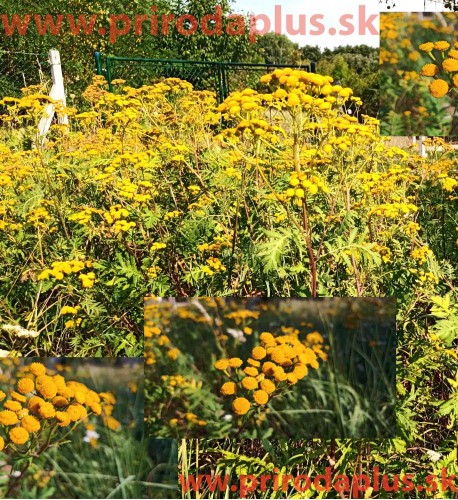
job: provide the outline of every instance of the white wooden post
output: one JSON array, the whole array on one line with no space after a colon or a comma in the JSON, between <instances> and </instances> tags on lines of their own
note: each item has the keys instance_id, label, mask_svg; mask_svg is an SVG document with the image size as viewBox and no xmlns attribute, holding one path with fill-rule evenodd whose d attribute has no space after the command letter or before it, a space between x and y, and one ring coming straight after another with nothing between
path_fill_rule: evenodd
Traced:
<instances>
[{"instance_id":1,"label":"white wooden post","mask_svg":"<svg viewBox=\"0 0 458 500\"><path fill-rule=\"evenodd\" d=\"M55 49L51 49L49 52L49 61L51 68L51 74L53 84L49 96L56 101L61 101L64 106L66 106L66 100L64 82L59 51ZM55 105L50 103L46 107L44 112L45 114L38 124L38 132L40 137L44 137L49 130L55 113ZM68 116L66 115L58 117L58 123L68 125Z\"/></svg>"},{"instance_id":2,"label":"white wooden post","mask_svg":"<svg viewBox=\"0 0 458 500\"><path fill-rule=\"evenodd\" d=\"M424 142L425 136L420 136L418 141L419 151L420 156L425 157L427 156L426 152L426 148Z\"/></svg>"}]
</instances>

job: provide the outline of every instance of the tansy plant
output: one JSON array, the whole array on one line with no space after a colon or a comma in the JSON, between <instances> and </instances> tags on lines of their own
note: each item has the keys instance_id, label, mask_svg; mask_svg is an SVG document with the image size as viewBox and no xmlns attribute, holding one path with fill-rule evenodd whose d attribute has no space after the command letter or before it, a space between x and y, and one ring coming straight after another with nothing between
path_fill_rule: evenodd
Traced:
<instances>
[{"instance_id":1,"label":"tansy plant","mask_svg":"<svg viewBox=\"0 0 458 500\"><path fill-rule=\"evenodd\" d=\"M259 335L260 344L254 347L245 363L239 358L227 358L219 359L215 364L216 369L224 372L230 380L222 385L221 392L224 396L234 396L232 403L233 412L237 415L246 415L252 412L262 412L268 403L270 398L279 397L291 390L301 379L307 376L309 368L319 369L319 359L326 362L327 356L323 337L317 332L308 334L305 341L301 341L295 334L275 336L269 332L264 332Z\"/></svg>"},{"instance_id":2,"label":"tansy plant","mask_svg":"<svg viewBox=\"0 0 458 500\"><path fill-rule=\"evenodd\" d=\"M427 54L432 59L433 63L428 63L423 66L421 72L422 75L433 79L428 88L430 94L436 98L441 98L449 94L458 92L458 42L455 42L453 49L448 41L438 41L436 42L426 42L419 45L419 49Z\"/></svg>"},{"instance_id":3,"label":"tansy plant","mask_svg":"<svg viewBox=\"0 0 458 500\"><path fill-rule=\"evenodd\" d=\"M421 272L428 273L428 288L450 282L450 266L437 264L440 257L451 263L456 260L456 164L454 151L441 145L441 152L422 159L413 152L386 145L380 134L377 119L360 115L361 100L348 88L334 83L331 77L283 67L263 77L256 87L233 91L219 107L213 92L194 90L190 83L171 78L135 89L121 84L108 93L103 78L98 77L85 93L88 110L66 109L70 126L53 125L45 143L36 140L36 106L43 112L48 101L27 91L20 99L0 99L0 109L5 126L0 129L0 255L0 276L0 322L40 333L36 338L13 345L8 336L0 336L0 349L38 356L118 356L137 357L143 354L143 296L150 294L160 297L223 296L389 296L398 293L402 284L402 299L422 295L417 282ZM181 346L158 336L167 347L168 360L179 363ZM420 265L410 253L427 244L433 253ZM427 100L442 109L446 101L435 100L423 85ZM443 221L438 237L437 220Z\"/></svg>"},{"instance_id":4,"label":"tansy plant","mask_svg":"<svg viewBox=\"0 0 458 500\"><path fill-rule=\"evenodd\" d=\"M82 424L89 425L91 419L99 418L110 430L116 430L121 424L111 416L116 400L111 393L97 393L82 383L74 380L67 380L61 375L47 369L42 363L34 362L16 371L18 379L10 380L8 392L0 391L0 449L10 457L13 472L6 487L5 497L9 497L16 489L32 463L36 459L50 448L62 445L69 441L76 428Z\"/></svg>"}]
</instances>

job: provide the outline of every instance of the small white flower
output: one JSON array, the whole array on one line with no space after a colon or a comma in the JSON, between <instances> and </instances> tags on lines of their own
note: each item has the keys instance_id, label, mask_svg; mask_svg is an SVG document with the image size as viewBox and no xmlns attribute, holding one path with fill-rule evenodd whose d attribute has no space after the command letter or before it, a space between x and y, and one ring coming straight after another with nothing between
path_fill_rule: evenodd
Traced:
<instances>
[{"instance_id":1,"label":"small white flower","mask_svg":"<svg viewBox=\"0 0 458 500\"><path fill-rule=\"evenodd\" d=\"M223 420L227 421L231 421L233 418L234 417L230 414L226 414L225 416L224 414Z\"/></svg>"},{"instance_id":2,"label":"small white flower","mask_svg":"<svg viewBox=\"0 0 458 500\"><path fill-rule=\"evenodd\" d=\"M0 358L7 357L10 355L10 351L2 350L0 348Z\"/></svg>"},{"instance_id":3,"label":"small white flower","mask_svg":"<svg viewBox=\"0 0 458 500\"><path fill-rule=\"evenodd\" d=\"M17 335L18 337L35 338L39 336L39 332L31 330L21 329L21 331L17 333Z\"/></svg>"},{"instance_id":4,"label":"small white flower","mask_svg":"<svg viewBox=\"0 0 458 500\"><path fill-rule=\"evenodd\" d=\"M99 439L100 435L95 431L91 430L86 430L86 434L84 438L83 439L84 442L89 443L94 439L96 440Z\"/></svg>"},{"instance_id":5,"label":"small white flower","mask_svg":"<svg viewBox=\"0 0 458 500\"><path fill-rule=\"evenodd\" d=\"M426 453L429 459L433 462L437 462L442 456L442 454L438 452L431 450L427 449L429 450L426 450Z\"/></svg>"},{"instance_id":6,"label":"small white flower","mask_svg":"<svg viewBox=\"0 0 458 500\"><path fill-rule=\"evenodd\" d=\"M24 328L23 328L19 325L4 324L2 327L3 330L12 333L16 334L17 337L24 338L35 338L40 335L39 334L38 332L32 330L28 330Z\"/></svg>"},{"instance_id":7,"label":"small white flower","mask_svg":"<svg viewBox=\"0 0 458 500\"><path fill-rule=\"evenodd\" d=\"M2 327L3 330L9 332L14 333L18 333L18 330L19 332L21 328L20 325L18 325L4 324Z\"/></svg>"},{"instance_id":8,"label":"small white flower","mask_svg":"<svg viewBox=\"0 0 458 500\"><path fill-rule=\"evenodd\" d=\"M240 342L244 342L247 340L246 339L242 330L237 329L227 328L227 333L237 340L239 340Z\"/></svg>"}]
</instances>

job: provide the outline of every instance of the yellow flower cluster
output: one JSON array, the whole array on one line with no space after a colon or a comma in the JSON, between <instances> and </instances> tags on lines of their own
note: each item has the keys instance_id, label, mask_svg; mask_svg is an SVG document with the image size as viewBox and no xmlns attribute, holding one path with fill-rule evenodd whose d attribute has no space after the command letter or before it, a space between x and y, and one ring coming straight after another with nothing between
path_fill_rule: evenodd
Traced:
<instances>
[{"instance_id":1,"label":"yellow flower cluster","mask_svg":"<svg viewBox=\"0 0 458 500\"><path fill-rule=\"evenodd\" d=\"M454 190L454 189L458 187L458 178L456 179L445 175L441 179L441 183L443 187L444 190L450 192Z\"/></svg>"},{"instance_id":2,"label":"yellow flower cluster","mask_svg":"<svg viewBox=\"0 0 458 500\"><path fill-rule=\"evenodd\" d=\"M8 396L0 390L0 400L3 408L0 412L0 424L8 429L7 436L0 436L0 447L27 444L31 446L40 439L41 432L75 425L88 419L91 415L100 416L106 425L113 429L119 427L119 422L111 416L114 407L115 399L111 393L98 393L88 388L85 384L75 381L66 381L62 375L50 372L44 365L38 362L34 362L21 369L18 373L18 379Z\"/></svg>"},{"instance_id":3,"label":"yellow flower cluster","mask_svg":"<svg viewBox=\"0 0 458 500\"><path fill-rule=\"evenodd\" d=\"M57 280L61 280L64 279L65 275L69 275L79 273L78 278L84 288L92 288L96 277L94 272L80 273L83 269L92 267L92 261L86 261L73 260L69 261L59 261L52 263L51 268L45 269L37 276L37 281L53 278Z\"/></svg>"},{"instance_id":4,"label":"yellow flower cluster","mask_svg":"<svg viewBox=\"0 0 458 500\"><path fill-rule=\"evenodd\" d=\"M438 277L431 271L427 271L414 269L410 269L411 273L418 276L418 282L425 287L437 285L439 281Z\"/></svg>"},{"instance_id":5,"label":"yellow flower cluster","mask_svg":"<svg viewBox=\"0 0 458 500\"><path fill-rule=\"evenodd\" d=\"M197 247L198 251L203 253L204 252L213 252L218 251L225 247L229 247L231 246L231 242L224 236L216 236L214 239L214 243L207 243L199 244Z\"/></svg>"},{"instance_id":6,"label":"yellow flower cluster","mask_svg":"<svg viewBox=\"0 0 458 500\"><path fill-rule=\"evenodd\" d=\"M144 335L146 338L150 338L154 336L152 335L160 335L161 333L161 329L155 326L150 326L147 324L145 324L144 331Z\"/></svg>"},{"instance_id":7,"label":"yellow flower cluster","mask_svg":"<svg viewBox=\"0 0 458 500\"><path fill-rule=\"evenodd\" d=\"M154 364L156 358L152 348L153 346L152 339L154 339L154 345L161 348L165 347L166 349L165 353L168 358L174 361L177 360L181 353L181 351L173 345L169 337L164 333L163 329L158 327L154 315L150 314L150 311L160 315L161 308L161 304L154 304L145 306L145 316L144 335L146 340L145 347L145 364ZM161 318L162 324L166 325L168 321Z\"/></svg>"},{"instance_id":8,"label":"yellow flower cluster","mask_svg":"<svg viewBox=\"0 0 458 500\"><path fill-rule=\"evenodd\" d=\"M154 252L158 250L162 250L166 248L167 247L166 243L158 242L154 242L151 247L151 252Z\"/></svg>"},{"instance_id":9,"label":"yellow flower cluster","mask_svg":"<svg viewBox=\"0 0 458 500\"><path fill-rule=\"evenodd\" d=\"M170 388L173 389L177 387L179 388L186 387L195 386L194 381L188 380L184 377L181 375L163 375L161 378L164 383Z\"/></svg>"},{"instance_id":10,"label":"yellow flower cluster","mask_svg":"<svg viewBox=\"0 0 458 500\"><path fill-rule=\"evenodd\" d=\"M206 260L207 264L208 265L203 265L201 268L202 272L210 276L214 275L217 272L221 272L226 271L226 268L218 258L214 257L211 257Z\"/></svg>"},{"instance_id":11,"label":"yellow flower cluster","mask_svg":"<svg viewBox=\"0 0 458 500\"><path fill-rule=\"evenodd\" d=\"M411 257L416 260L419 264L423 264L427 262L427 258L433 254L430 248L426 245L413 249L411 252Z\"/></svg>"},{"instance_id":12,"label":"yellow flower cluster","mask_svg":"<svg viewBox=\"0 0 458 500\"><path fill-rule=\"evenodd\" d=\"M86 225L92 222L92 216L97 213L102 219L102 220L110 225L109 231L111 231L115 234L126 232L133 228L135 228L137 224L134 222L126 219L130 214L130 212L119 204L111 205L108 212L107 211L90 207L82 207L79 211L68 216L68 220L82 225Z\"/></svg>"},{"instance_id":13,"label":"yellow flower cluster","mask_svg":"<svg viewBox=\"0 0 458 500\"><path fill-rule=\"evenodd\" d=\"M180 211L176 210L177 211L171 211L166 213L164 217L165 220L168 220L179 217L182 213Z\"/></svg>"},{"instance_id":14,"label":"yellow flower cluster","mask_svg":"<svg viewBox=\"0 0 458 500\"><path fill-rule=\"evenodd\" d=\"M427 42L420 45L419 49L427 54L434 62L423 66L421 72L423 76L434 78L434 80L430 83L428 88L431 95L436 98L441 98L449 94L450 88L458 88L458 50L454 49L450 50L450 43L446 41L439 41L435 42ZM445 53L448 49L449 51L446 58ZM434 51L440 53L435 55Z\"/></svg>"},{"instance_id":15,"label":"yellow flower cluster","mask_svg":"<svg viewBox=\"0 0 458 500\"><path fill-rule=\"evenodd\" d=\"M388 203L382 204L376 207L370 211L370 215L374 214L383 216L391 218L395 218L403 214L407 215L418 211L418 207L411 203L407 203L396 202L392 203Z\"/></svg>"},{"instance_id":16,"label":"yellow flower cluster","mask_svg":"<svg viewBox=\"0 0 458 500\"><path fill-rule=\"evenodd\" d=\"M70 306L66 306L62 307L61 312L60 310L60 315L66 315L70 314L75 315L78 313L81 308L79 305L74 307Z\"/></svg>"},{"instance_id":17,"label":"yellow flower cluster","mask_svg":"<svg viewBox=\"0 0 458 500\"><path fill-rule=\"evenodd\" d=\"M420 228L420 226L418 223L414 222L409 222L404 226L403 231L404 231L406 235L411 236L419 232Z\"/></svg>"},{"instance_id":18,"label":"yellow flower cluster","mask_svg":"<svg viewBox=\"0 0 458 500\"><path fill-rule=\"evenodd\" d=\"M305 113L317 116L337 116L337 110L349 100L358 106L362 104L360 99L352 96L352 90L338 85L332 85L332 77L315 74L300 70L287 68L276 70L264 76L259 80L271 91L266 93L260 93L252 89L246 89L240 92L233 92L217 109L223 114L223 118L239 122L232 128L227 128L220 134L230 142L235 139L248 138L254 137L256 140L274 144L286 139L288 135L284 128L267 121L265 112L266 108L275 111L287 110L293 115L300 113ZM236 175L236 170L231 170L229 175ZM310 125L315 125L311 120Z\"/></svg>"},{"instance_id":19,"label":"yellow flower cluster","mask_svg":"<svg viewBox=\"0 0 458 500\"><path fill-rule=\"evenodd\" d=\"M33 474L33 478L34 482L38 485L39 488L45 488L48 484L51 479L56 475L56 471L52 470L49 471L45 470L39 470Z\"/></svg>"},{"instance_id":20,"label":"yellow flower cluster","mask_svg":"<svg viewBox=\"0 0 458 500\"><path fill-rule=\"evenodd\" d=\"M258 319L261 312L257 311L253 311L246 309L238 309L238 310L227 313L224 315L226 318L234 320L235 324L237 325L241 325L245 320L250 319Z\"/></svg>"},{"instance_id":21,"label":"yellow flower cluster","mask_svg":"<svg viewBox=\"0 0 458 500\"><path fill-rule=\"evenodd\" d=\"M187 429L191 426L205 427L207 424L206 420L201 419L195 414L191 412L185 413L180 413L178 418L174 418L170 419L169 424L173 427L181 426L185 429Z\"/></svg>"},{"instance_id":22,"label":"yellow flower cluster","mask_svg":"<svg viewBox=\"0 0 458 500\"><path fill-rule=\"evenodd\" d=\"M390 249L386 246L377 244L372 245L372 250L378 253L381 257L383 262L386 263L390 262L391 260L392 253Z\"/></svg>"},{"instance_id":23,"label":"yellow flower cluster","mask_svg":"<svg viewBox=\"0 0 458 500\"><path fill-rule=\"evenodd\" d=\"M38 228L46 228L47 226L46 221L51 221L52 219L48 211L45 207L39 207L27 213L27 220L33 223L34 226Z\"/></svg>"},{"instance_id":24,"label":"yellow flower cluster","mask_svg":"<svg viewBox=\"0 0 458 500\"><path fill-rule=\"evenodd\" d=\"M323 337L317 332L308 333L305 341L300 341L298 337L299 331L295 330L288 334L276 336L269 332L264 332L259 335L260 345L255 346L246 362L246 367L241 358L224 358L216 361L215 368L226 373L232 380L222 384L221 393L225 396L237 396L232 403L233 412L238 415L244 415L249 412L252 407L260 407L266 405L271 397L280 396L292 386L308 375L308 367L319 369L319 359L326 362L327 356Z\"/></svg>"},{"instance_id":25,"label":"yellow flower cluster","mask_svg":"<svg viewBox=\"0 0 458 500\"><path fill-rule=\"evenodd\" d=\"M346 98L352 95L352 90L348 88L343 88L339 85L331 86L333 79L329 76L325 76L294 69L287 68L275 70L273 73L261 77L260 81L271 86L278 84L290 90L293 95L300 95L292 90L299 90L325 96L334 93ZM285 99L289 99L292 95L284 92L279 92L278 97Z\"/></svg>"},{"instance_id":26,"label":"yellow flower cluster","mask_svg":"<svg viewBox=\"0 0 458 500\"><path fill-rule=\"evenodd\" d=\"M152 266L147 269L147 276L152 280L156 279L159 274L161 271L162 270L161 267L157 266Z\"/></svg>"},{"instance_id":27,"label":"yellow flower cluster","mask_svg":"<svg viewBox=\"0 0 458 500\"><path fill-rule=\"evenodd\" d=\"M82 207L79 211L68 216L68 220L76 222L83 225L87 224L91 221L92 217L92 214L96 213L100 213L100 211L94 208L88 207Z\"/></svg>"},{"instance_id":28,"label":"yellow flower cluster","mask_svg":"<svg viewBox=\"0 0 458 500\"><path fill-rule=\"evenodd\" d=\"M300 200L306 197L306 193L313 195L317 194L320 190L325 193L329 193L329 190L322 179L321 179L315 175L308 176L308 175L302 172L301 173L295 171L291 173L290 181L290 185L294 188L289 188L284 194L289 198L295 197Z\"/></svg>"},{"instance_id":29,"label":"yellow flower cluster","mask_svg":"<svg viewBox=\"0 0 458 500\"><path fill-rule=\"evenodd\" d=\"M357 177L361 182L361 190L365 193L373 195L377 199L380 194L393 198L393 196L399 189L401 187L407 183L411 183L415 181L416 177L409 168L403 167L399 165L393 165L390 168L383 172L364 172L357 175Z\"/></svg>"}]
</instances>

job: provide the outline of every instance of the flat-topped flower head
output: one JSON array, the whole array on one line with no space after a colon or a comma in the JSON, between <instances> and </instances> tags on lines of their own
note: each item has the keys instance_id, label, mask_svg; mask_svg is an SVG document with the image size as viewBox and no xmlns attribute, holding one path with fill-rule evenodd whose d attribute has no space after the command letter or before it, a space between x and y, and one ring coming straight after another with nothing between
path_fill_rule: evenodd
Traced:
<instances>
[{"instance_id":1,"label":"flat-topped flower head","mask_svg":"<svg viewBox=\"0 0 458 500\"><path fill-rule=\"evenodd\" d=\"M232 404L233 410L237 415L244 415L249 411L251 407L251 404L246 398L240 397L234 400Z\"/></svg>"},{"instance_id":2,"label":"flat-topped flower head","mask_svg":"<svg viewBox=\"0 0 458 500\"><path fill-rule=\"evenodd\" d=\"M214 365L217 370L219 370L223 371L228 369L229 365L229 360L227 359L220 359L215 362L215 365Z\"/></svg>"},{"instance_id":3,"label":"flat-topped flower head","mask_svg":"<svg viewBox=\"0 0 458 500\"><path fill-rule=\"evenodd\" d=\"M258 369L252 366L248 366L243 370L245 374L251 377L255 377L259 374Z\"/></svg>"},{"instance_id":4,"label":"flat-topped flower head","mask_svg":"<svg viewBox=\"0 0 458 500\"><path fill-rule=\"evenodd\" d=\"M241 382L243 388L248 390L252 390L257 388L258 387L258 383L256 379L254 377L246 376Z\"/></svg>"},{"instance_id":5,"label":"flat-topped flower head","mask_svg":"<svg viewBox=\"0 0 458 500\"><path fill-rule=\"evenodd\" d=\"M71 422L70 415L67 413L62 411L58 411L55 415L56 420L58 423L59 427L67 427Z\"/></svg>"},{"instance_id":6,"label":"flat-topped flower head","mask_svg":"<svg viewBox=\"0 0 458 500\"><path fill-rule=\"evenodd\" d=\"M0 411L0 424L5 426L9 426L14 425L18 423L18 418L15 412L14 412L10 410L2 410L4 411Z\"/></svg>"},{"instance_id":7,"label":"flat-topped flower head","mask_svg":"<svg viewBox=\"0 0 458 500\"><path fill-rule=\"evenodd\" d=\"M447 82L445 80L441 79L435 79L429 86L429 91L432 96L436 98L440 98L445 96L448 92L449 90L449 86Z\"/></svg>"},{"instance_id":8,"label":"flat-topped flower head","mask_svg":"<svg viewBox=\"0 0 458 500\"><path fill-rule=\"evenodd\" d=\"M448 59L444 59L442 63L442 66L446 71L451 72L457 72L458 70L458 59L450 58L446 58Z\"/></svg>"},{"instance_id":9,"label":"flat-topped flower head","mask_svg":"<svg viewBox=\"0 0 458 500\"><path fill-rule=\"evenodd\" d=\"M39 404L38 412L39 416L40 416L45 419L50 419L54 417L56 412L54 407L51 403L47 402L43 402Z\"/></svg>"},{"instance_id":10,"label":"flat-topped flower head","mask_svg":"<svg viewBox=\"0 0 458 500\"><path fill-rule=\"evenodd\" d=\"M18 390L21 394L26 394L30 393L34 390L35 386L34 381L29 378L26 377L24 378L19 379L17 386Z\"/></svg>"},{"instance_id":11,"label":"flat-topped flower head","mask_svg":"<svg viewBox=\"0 0 458 500\"><path fill-rule=\"evenodd\" d=\"M53 377L45 376L47 375L43 375L38 377L37 376L36 385L37 392L41 394L45 399L51 399L56 396L58 389L52 378Z\"/></svg>"},{"instance_id":12,"label":"flat-topped flower head","mask_svg":"<svg viewBox=\"0 0 458 500\"><path fill-rule=\"evenodd\" d=\"M450 48L450 43L446 41L438 41L434 43L434 49L444 52Z\"/></svg>"},{"instance_id":13,"label":"flat-topped flower head","mask_svg":"<svg viewBox=\"0 0 458 500\"><path fill-rule=\"evenodd\" d=\"M4 408L8 410L10 410L16 412L22 409L22 406L20 402L11 400L7 400L3 405Z\"/></svg>"},{"instance_id":14,"label":"flat-topped flower head","mask_svg":"<svg viewBox=\"0 0 458 500\"><path fill-rule=\"evenodd\" d=\"M31 433L40 431L41 426L39 420L33 416L29 415L25 415L21 420L21 426L27 431Z\"/></svg>"},{"instance_id":15,"label":"flat-topped flower head","mask_svg":"<svg viewBox=\"0 0 458 500\"><path fill-rule=\"evenodd\" d=\"M265 391L261 389L256 391L253 394L253 398L255 402L259 405L266 405L269 399L269 394Z\"/></svg>"},{"instance_id":16,"label":"flat-topped flower head","mask_svg":"<svg viewBox=\"0 0 458 500\"><path fill-rule=\"evenodd\" d=\"M14 444L22 445L26 443L29 439L30 435L28 431L22 427L13 427L9 432L9 436L11 440Z\"/></svg>"},{"instance_id":17,"label":"flat-topped flower head","mask_svg":"<svg viewBox=\"0 0 458 500\"><path fill-rule=\"evenodd\" d=\"M424 52L429 53L434 49L434 43L430 42L427 42L419 45L419 49Z\"/></svg>"},{"instance_id":18,"label":"flat-topped flower head","mask_svg":"<svg viewBox=\"0 0 458 500\"><path fill-rule=\"evenodd\" d=\"M439 73L439 67L435 64L431 64L433 63L424 65L421 71L421 74L424 76L432 77Z\"/></svg>"},{"instance_id":19,"label":"flat-topped flower head","mask_svg":"<svg viewBox=\"0 0 458 500\"><path fill-rule=\"evenodd\" d=\"M260 386L262 390L269 394L273 393L276 389L275 383L273 382L269 379L264 379L260 382Z\"/></svg>"},{"instance_id":20,"label":"flat-topped flower head","mask_svg":"<svg viewBox=\"0 0 458 500\"><path fill-rule=\"evenodd\" d=\"M29 372L36 376L46 375L46 368L42 363L34 362L36 363L31 363L28 368L29 368Z\"/></svg>"},{"instance_id":21,"label":"flat-topped flower head","mask_svg":"<svg viewBox=\"0 0 458 500\"><path fill-rule=\"evenodd\" d=\"M227 382L223 384L221 388L221 393L224 395L232 395L236 393L237 387L236 383L234 382Z\"/></svg>"},{"instance_id":22,"label":"flat-topped flower head","mask_svg":"<svg viewBox=\"0 0 458 500\"><path fill-rule=\"evenodd\" d=\"M229 361L229 366L232 368L239 368L243 363L243 361L239 358L230 358Z\"/></svg>"}]
</instances>

